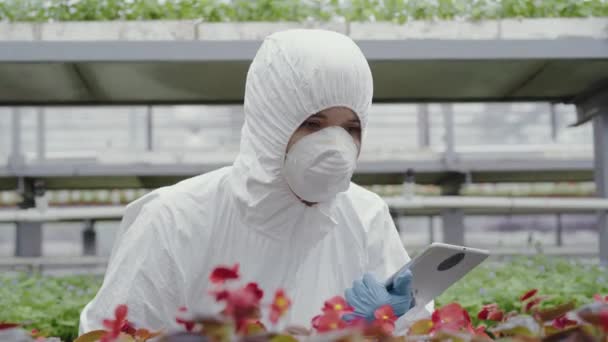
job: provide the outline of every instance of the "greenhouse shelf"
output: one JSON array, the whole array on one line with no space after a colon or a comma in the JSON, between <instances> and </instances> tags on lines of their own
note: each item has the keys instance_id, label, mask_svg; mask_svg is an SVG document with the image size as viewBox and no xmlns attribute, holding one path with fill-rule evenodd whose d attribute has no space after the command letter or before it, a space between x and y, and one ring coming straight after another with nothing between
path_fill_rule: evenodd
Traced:
<instances>
[{"instance_id":1,"label":"greenhouse shelf","mask_svg":"<svg viewBox=\"0 0 608 342\"><path fill-rule=\"evenodd\" d=\"M498 154L498 158L475 158L475 155L458 154L459 158L450 165L446 165L439 155L426 159L360 160L356 172L365 174L405 172L408 168L422 173L467 170L483 172L516 171L532 171L547 170L580 171L591 170L593 166L591 156L581 159L579 155L560 157L545 157L536 153L519 153L517 157L509 156L502 157L499 153L494 152L494 157ZM58 161L48 160L42 163L30 163L20 167L5 165L0 165L0 177L21 176L35 177L50 176L99 176L114 175L135 176L194 175L215 170L232 164L232 159L214 163L169 163L165 164L145 163L107 163L95 161L70 163L64 160Z\"/></svg>"},{"instance_id":2,"label":"greenhouse shelf","mask_svg":"<svg viewBox=\"0 0 608 342\"><path fill-rule=\"evenodd\" d=\"M241 103L243 99L243 87L247 69L261 41L231 40L221 41L201 40L190 41L0 41L0 65L11 65L0 69L0 78L8 80L0 93L0 105L80 104L85 105L108 104ZM357 40L375 74L375 102L500 101L544 101L567 102L601 80L608 69L608 48L603 40L577 37L568 39L463 39ZM48 77L61 81L49 82ZM23 79L23 73L31 76Z\"/></svg>"},{"instance_id":3,"label":"greenhouse shelf","mask_svg":"<svg viewBox=\"0 0 608 342\"><path fill-rule=\"evenodd\" d=\"M458 195L476 197L502 197L581 198L593 198L596 192L595 184L591 182L540 183L506 183L494 184L490 183L474 184L465 184ZM155 190L142 188L125 189L77 189L47 190L42 197L36 197L37 207L71 207L94 206L118 206L130 203ZM373 192L382 197L408 196L410 194L414 196L441 196L441 186L406 183L395 185L385 185L379 184L363 186L368 190ZM17 191L0 191L0 209L7 208L16 208L24 199Z\"/></svg>"},{"instance_id":4,"label":"greenhouse shelf","mask_svg":"<svg viewBox=\"0 0 608 342\"><path fill-rule=\"evenodd\" d=\"M432 215L440 213L443 209L462 209L467 214L537 213L590 212L600 210L608 210L608 200L592 198L529 198L495 197L445 196L416 196L411 198L397 197L384 197L390 208L396 211L414 215ZM126 206L76 206L72 207L52 207L45 209L0 209L0 222L38 222L96 220L117 220L121 219Z\"/></svg>"},{"instance_id":5,"label":"greenhouse shelf","mask_svg":"<svg viewBox=\"0 0 608 342\"><path fill-rule=\"evenodd\" d=\"M406 172L409 168L415 172L416 182L420 184L437 184L447 176L455 172L469 175L472 182L528 182L589 181L593 180L593 162L591 158L581 159L568 159L560 157L549 158L521 153L517 159L510 157L501 157L497 159L477 158L458 154L457 160L446 162L442 158L413 160L362 160L359 164L353 181L362 185L385 184L402 184ZM97 162L77 163L47 161L39 164L34 163L19 167L0 166L0 190L14 190L19 177L27 177L45 180L47 189L82 189L95 188L100 189L125 188L153 188L173 184L180 180L230 165L230 160L223 163L177 163L173 164L127 163L114 164Z\"/></svg>"},{"instance_id":6,"label":"greenhouse shelf","mask_svg":"<svg viewBox=\"0 0 608 342\"><path fill-rule=\"evenodd\" d=\"M22 268L28 269L31 272L39 273L46 268L76 268L85 267L89 270L94 271L93 267L106 267L108 262L108 257L90 256L73 256L51 257L46 256L44 257L0 257L0 269L9 269L18 270Z\"/></svg>"},{"instance_id":7,"label":"greenhouse shelf","mask_svg":"<svg viewBox=\"0 0 608 342\"><path fill-rule=\"evenodd\" d=\"M407 199L398 195L397 197L384 197L390 208L398 212L413 213L424 213L428 215L440 213L443 209L462 209L465 214L499 214L512 213L510 214L547 213L582 212L593 212L599 210L608 210L608 199L586 198L528 198L506 197L491 197L453 196L442 196L430 197L418 196Z\"/></svg>"},{"instance_id":8,"label":"greenhouse shelf","mask_svg":"<svg viewBox=\"0 0 608 342\"><path fill-rule=\"evenodd\" d=\"M101 220L118 220L122 218L126 206L85 206L81 207L71 207L40 209L35 208L29 209L6 209L0 210L0 222L40 222L63 221L77 221L90 219Z\"/></svg>"}]
</instances>

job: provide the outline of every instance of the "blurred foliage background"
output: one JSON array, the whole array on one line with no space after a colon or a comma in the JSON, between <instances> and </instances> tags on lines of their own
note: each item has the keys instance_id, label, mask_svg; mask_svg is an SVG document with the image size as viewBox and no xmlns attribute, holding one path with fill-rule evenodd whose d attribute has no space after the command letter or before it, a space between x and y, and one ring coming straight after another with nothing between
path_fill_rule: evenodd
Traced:
<instances>
[{"instance_id":1,"label":"blurred foliage background","mask_svg":"<svg viewBox=\"0 0 608 342\"><path fill-rule=\"evenodd\" d=\"M0 0L0 20L45 22L50 21L93 21L116 20L200 20L204 22L277 21L389 21L401 23L413 20L430 20L453 19L472 20L508 18L585 17L608 17L608 0L258 0L254 1L250 0Z\"/></svg>"}]
</instances>

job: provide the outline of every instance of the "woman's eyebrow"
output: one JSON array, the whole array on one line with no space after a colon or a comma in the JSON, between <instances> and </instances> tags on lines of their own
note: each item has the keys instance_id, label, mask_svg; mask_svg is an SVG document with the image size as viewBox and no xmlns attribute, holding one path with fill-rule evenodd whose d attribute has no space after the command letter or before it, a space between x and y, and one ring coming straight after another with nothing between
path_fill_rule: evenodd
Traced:
<instances>
[{"instance_id":1,"label":"woman's eyebrow","mask_svg":"<svg viewBox=\"0 0 608 342\"><path fill-rule=\"evenodd\" d=\"M351 119L347 122L352 123L360 124L360 120L355 118L356 119Z\"/></svg>"},{"instance_id":2,"label":"woman's eyebrow","mask_svg":"<svg viewBox=\"0 0 608 342\"><path fill-rule=\"evenodd\" d=\"M325 114L321 113L316 113L318 114L315 114L309 117L310 118L316 118L323 119L327 119L327 116Z\"/></svg>"}]
</instances>

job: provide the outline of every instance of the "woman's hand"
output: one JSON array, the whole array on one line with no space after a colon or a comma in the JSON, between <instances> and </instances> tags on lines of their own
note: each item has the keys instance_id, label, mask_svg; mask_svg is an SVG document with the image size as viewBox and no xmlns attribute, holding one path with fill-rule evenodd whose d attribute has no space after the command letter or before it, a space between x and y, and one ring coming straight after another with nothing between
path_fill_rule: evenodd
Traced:
<instances>
[{"instance_id":1,"label":"woman's hand","mask_svg":"<svg viewBox=\"0 0 608 342\"><path fill-rule=\"evenodd\" d=\"M355 310L354 315L370 321L374 320L374 313L376 309L387 304L391 306L396 316L402 316L412 307L413 301L411 290L412 273L408 270L394 278L392 289L390 291L381 283L376 280L373 275L368 273L364 275L362 280L357 280L353 283L353 287L346 290L345 296L347 301Z\"/></svg>"}]
</instances>

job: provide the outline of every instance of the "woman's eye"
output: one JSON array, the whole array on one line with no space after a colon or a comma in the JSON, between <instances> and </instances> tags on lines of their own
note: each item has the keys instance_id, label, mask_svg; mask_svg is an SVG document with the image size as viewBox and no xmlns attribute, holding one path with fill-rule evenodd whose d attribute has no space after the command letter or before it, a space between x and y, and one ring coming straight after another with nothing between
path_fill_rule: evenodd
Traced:
<instances>
[{"instance_id":1,"label":"woman's eye","mask_svg":"<svg viewBox=\"0 0 608 342\"><path fill-rule=\"evenodd\" d=\"M321 128L321 124L319 122L313 121L306 121L305 123L304 121L303 127L307 128L308 129L319 129Z\"/></svg>"},{"instance_id":2,"label":"woman's eye","mask_svg":"<svg viewBox=\"0 0 608 342\"><path fill-rule=\"evenodd\" d=\"M352 135L360 134L361 130L360 127L347 127L347 132Z\"/></svg>"}]
</instances>

